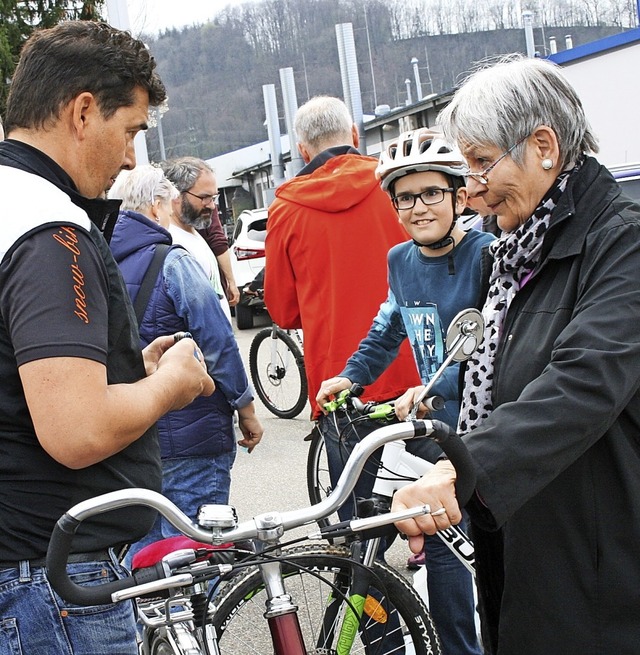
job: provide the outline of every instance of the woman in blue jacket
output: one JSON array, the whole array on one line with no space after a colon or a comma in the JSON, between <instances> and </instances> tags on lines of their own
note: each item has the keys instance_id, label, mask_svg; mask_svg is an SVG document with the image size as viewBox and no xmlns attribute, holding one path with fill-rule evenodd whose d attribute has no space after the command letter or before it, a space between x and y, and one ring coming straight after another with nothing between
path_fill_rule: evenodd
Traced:
<instances>
[{"instance_id":1,"label":"woman in blue jacket","mask_svg":"<svg viewBox=\"0 0 640 655\"><path fill-rule=\"evenodd\" d=\"M163 494L177 504L186 514L195 519L199 505L206 503L228 504L231 470L236 450L233 415L237 412L242 437L238 444L252 450L262 437L263 429L255 414L252 389L248 381L233 332L214 291L197 261L182 247L176 246L169 249L150 296L139 327L143 348L157 336L189 331L203 353L209 373L216 383L216 389L212 396L198 399L184 409L167 413L158 423L163 469ZM109 194L111 198L121 198L123 202L110 245L134 304L158 244L172 244L167 228L171 219L172 203L178 192L159 168L147 165L121 173ZM168 522L159 518L146 538L135 546L132 552L155 540L178 534Z\"/></svg>"}]
</instances>

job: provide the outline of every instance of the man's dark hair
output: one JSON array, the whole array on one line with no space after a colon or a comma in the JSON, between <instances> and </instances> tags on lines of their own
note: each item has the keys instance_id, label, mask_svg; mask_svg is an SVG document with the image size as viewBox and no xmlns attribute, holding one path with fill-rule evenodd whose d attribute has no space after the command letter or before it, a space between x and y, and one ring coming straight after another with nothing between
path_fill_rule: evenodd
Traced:
<instances>
[{"instance_id":1,"label":"man's dark hair","mask_svg":"<svg viewBox=\"0 0 640 655\"><path fill-rule=\"evenodd\" d=\"M109 119L119 108L134 105L134 88L139 87L149 92L149 105L157 107L166 97L166 90L155 69L156 63L144 44L127 33L116 29L105 23L89 21L66 21L52 28L35 32L24 46L14 75L11 82L4 127L8 133L13 128L42 128L58 119L63 106L85 91L94 95L104 118Z\"/></svg>"}]
</instances>

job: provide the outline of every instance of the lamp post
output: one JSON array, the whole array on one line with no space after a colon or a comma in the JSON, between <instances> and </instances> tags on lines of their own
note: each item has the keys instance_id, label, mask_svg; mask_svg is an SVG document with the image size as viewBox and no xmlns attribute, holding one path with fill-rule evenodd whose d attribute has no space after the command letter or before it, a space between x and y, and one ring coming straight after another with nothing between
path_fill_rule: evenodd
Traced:
<instances>
[{"instance_id":1,"label":"lamp post","mask_svg":"<svg viewBox=\"0 0 640 655\"><path fill-rule=\"evenodd\" d=\"M161 162L165 160L166 156L162 124L162 117L169 110L168 99L167 97L158 107L154 107L149 110L149 119L148 124L149 128L156 127L158 132L158 136L160 155Z\"/></svg>"}]
</instances>

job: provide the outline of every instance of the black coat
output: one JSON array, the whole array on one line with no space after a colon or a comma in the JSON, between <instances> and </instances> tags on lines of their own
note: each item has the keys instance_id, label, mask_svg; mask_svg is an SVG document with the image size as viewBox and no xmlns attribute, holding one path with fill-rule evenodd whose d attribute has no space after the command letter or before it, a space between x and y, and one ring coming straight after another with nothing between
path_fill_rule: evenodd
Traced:
<instances>
[{"instance_id":1,"label":"black coat","mask_svg":"<svg viewBox=\"0 0 640 655\"><path fill-rule=\"evenodd\" d=\"M494 371L494 413L465 439L478 468L478 496L467 507L476 527L491 530L503 527L504 541L496 549L477 528L480 595L498 598L504 572L498 655L620 655L640 652L640 291L640 207L624 197L612 176L591 157L571 179L553 214L537 271L515 297L508 311Z\"/></svg>"}]
</instances>

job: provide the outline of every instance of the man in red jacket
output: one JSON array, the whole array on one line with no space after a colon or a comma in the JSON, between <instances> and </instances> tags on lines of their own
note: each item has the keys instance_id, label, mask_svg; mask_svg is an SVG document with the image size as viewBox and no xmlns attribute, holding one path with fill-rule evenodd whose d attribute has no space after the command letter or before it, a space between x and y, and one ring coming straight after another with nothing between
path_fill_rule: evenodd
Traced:
<instances>
[{"instance_id":1,"label":"man in red jacket","mask_svg":"<svg viewBox=\"0 0 640 655\"><path fill-rule=\"evenodd\" d=\"M407 238L388 195L382 191L374 173L378 161L357 152L358 132L345 104L337 98L321 96L312 99L297 110L294 125L305 167L294 177L276 189L276 198L269 208L266 248L265 303L273 320L283 328L302 328L304 333L304 356L312 414L324 436L332 481L336 480L348 455L347 449L340 446L333 418L324 416L315 401L321 382L341 370L371 326L371 320L386 297L388 287L386 262L389 249ZM385 400L395 398L417 382L418 376L410 348L405 343L397 359L377 381L366 389L363 399ZM376 471L372 463L369 474L363 475L355 490L356 496L369 497ZM380 425L367 421L358 427L358 438L362 437ZM353 511L352 503L342 507L341 516L350 517ZM351 429L349 444L358 439Z\"/></svg>"}]
</instances>

